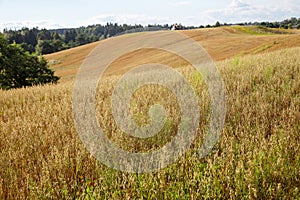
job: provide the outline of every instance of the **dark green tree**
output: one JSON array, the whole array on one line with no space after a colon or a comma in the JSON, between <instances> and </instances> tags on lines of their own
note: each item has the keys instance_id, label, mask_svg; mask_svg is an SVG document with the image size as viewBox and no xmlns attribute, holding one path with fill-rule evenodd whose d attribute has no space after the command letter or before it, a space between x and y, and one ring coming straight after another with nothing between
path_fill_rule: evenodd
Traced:
<instances>
[{"instance_id":1,"label":"dark green tree","mask_svg":"<svg viewBox=\"0 0 300 200\"><path fill-rule=\"evenodd\" d=\"M65 33L65 40L64 41L66 44L70 42L75 42L75 39L77 35L76 31L73 29L69 30L68 29Z\"/></svg>"},{"instance_id":2,"label":"dark green tree","mask_svg":"<svg viewBox=\"0 0 300 200\"><path fill-rule=\"evenodd\" d=\"M53 52L55 52L59 51L63 49L63 42L62 41L57 39L58 40L53 40L51 43Z\"/></svg>"},{"instance_id":3,"label":"dark green tree","mask_svg":"<svg viewBox=\"0 0 300 200\"><path fill-rule=\"evenodd\" d=\"M55 40L61 40L61 38L58 32L54 32L53 34L52 32L52 38Z\"/></svg>"},{"instance_id":4,"label":"dark green tree","mask_svg":"<svg viewBox=\"0 0 300 200\"><path fill-rule=\"evenodd\" d=\"M38 34L37 36L37 40L52 40L53 39L50 31L46 29L42 29Z\"/></svg>"},{"instance_id":5,"label":"dark green tree","mask_svg":"<svg viewBox=\"0 0 300 200\"><path fill-rule=\"evenodd\" d=\"M83 45L88 43L87 39L84 34L81 34L77 35L75 40L79 45Z\"/></svg>"},{"instance_id":6,"label":"dark green tree","mask_svg":"<svg viewBox=\"0 0 300 200\"><path fill-rule=\"evenodd\" d=\"M35 28L30 30L27 27L26 32L22 33L24 34L24 43L28 43L26 44L33 46L31 47L35 47L37 44L37 35L36 30Z\"/></svg>"},{"instance_id":7,"label":"dark green tree","mask_svg":"<svg viewBox=\"0 0 300 200\"><path fill-rule=\"evenodd\" d=\"M31 53L35 52L35 47L32 45L24 42L20 44L22 48L26 51L27 51Z\"/></svg>"},{"instance_id":8,"label":"dark green tree","mask_svg":"<svg viewBox=\"0 0 300 200\"><path fill-rule=\"evenodd\" d=\"M39 40L37 45L36 47L36 51L39 55L44 54L49 54L54 52L53 46L51 44L51 40Z\"/></svg>"},{"instance_id":9,"label":"dark green tree","mask_svg":"<svg viewBox=\"0 0 300 200\"><path fill-rule=\"evenodd\" d=\"M8 44L8 41L0 33L0 89L8 89L24 87L43 84L50 83L56 83L59 79L54 73L51 69L48 68L46 60L42 57L39 57L35 55L25 51L20 45L16 44Z\"/></svg>"}]
</instances>

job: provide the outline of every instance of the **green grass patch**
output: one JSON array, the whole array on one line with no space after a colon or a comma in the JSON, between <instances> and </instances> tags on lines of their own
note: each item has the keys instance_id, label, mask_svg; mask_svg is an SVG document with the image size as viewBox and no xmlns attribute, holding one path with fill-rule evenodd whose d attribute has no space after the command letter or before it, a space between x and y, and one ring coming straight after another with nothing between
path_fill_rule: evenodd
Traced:
<instances>
[{"instance_id":1,"label":"green grass patch","mask_svg":"<svg viewBox=\"0 0 300 200\"><path fill-rule=\"evenodd\" d=\"M260 26L232 26L233 29L240 32L252 35L266 35L283 34L289 34L291 33L284 29L273 28L269 28Z\"/></svg>"}]
</instances>

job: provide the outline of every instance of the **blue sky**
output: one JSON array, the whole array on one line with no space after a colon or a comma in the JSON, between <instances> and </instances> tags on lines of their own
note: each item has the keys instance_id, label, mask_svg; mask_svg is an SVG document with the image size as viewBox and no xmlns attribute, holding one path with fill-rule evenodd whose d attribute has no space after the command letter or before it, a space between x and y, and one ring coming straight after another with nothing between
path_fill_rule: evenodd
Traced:
<instances>
[{"instance_id":1,"label":"blue sky","mask_svg":"<svg viewBox=\"0 0 300 200\"><path fill-rule=\"evenodd\" d=\"M24 26L31 27L37 26L43 28L79 27L98 23L103 24L107 22L116 22L120 24L126 23L129 24L141 24L145 25L154 23L163 24L181 23L185 25L194 25L196 26L209 24L213 24L217 21L230 23L235 22L262 21L280 21L293 16L300 17L300 0L202 0L122 0L73 0L71 1L57 0L44 1L40 0L0 0L0 31L4 28L20 28Z\"/></svg>"}]
</instances>

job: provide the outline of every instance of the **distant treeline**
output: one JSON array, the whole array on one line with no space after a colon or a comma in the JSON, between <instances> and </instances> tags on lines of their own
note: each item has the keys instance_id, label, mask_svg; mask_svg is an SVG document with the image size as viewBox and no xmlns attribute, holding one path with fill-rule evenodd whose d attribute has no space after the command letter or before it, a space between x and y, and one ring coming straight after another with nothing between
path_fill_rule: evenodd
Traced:
<instances>
[{"instance_id":1,"label":"distant treeline","mask_svg":"<svg viewBox=\"0 0 300 200\"><path fill-rule=\"evenodd\" d=\"M245 26L249 25L260 26L271 28L276 28L293 29L300 29L300 18L292 17L292 18L284 20L285 21L277 22L253 22L240 23L234 24L236 25L240 25Z\"/></svg>"},{"instance_id":2,"label":"distant treeline","mask_svg":"<svg viewBox=\"0 0 300 200\"><path fill-rule=\"evenodd\" d=\"M19 44L26 50L30 52L36 52L39 54L47 54L78 46L101 40L115 35L122 32L132 29L144 27L140 25L121 25L108 23L105 25L95 25L84 27L75 28L71 28L52 30L33 28L31 29L27 28L23 28L20 30L8 30L4 29L3 34L7 39L11 43L15 43Z\"/></svg>"},{"instance_id":3,"label":"distant treeline","mask_svg":"<svg viewBox=\"0 0 300 200\"><path fill-rule=\"evenodd\" d=\"M149 30L171 29L174 25L150 25L146 26L138 25L128 25L126 24L120 25L116 23L107 23L106 25L102 25L98 24L85 27L73 28L58 29L52 30L33 28L31 29L27 28L23 28L20 30L12 30L4 29L3 34L7 39L9 43L15 43L19 44L27 51L31 53L36 52L39 54L47 54L57 52L66 49L86 44L97 41L124 33L129 32L139 32ZM263 22L228 24L224 23L224 24L217 22L213 25L199 26L184 26L180 24L176 24L176 29L187 29L206 28L223 26L238 25L246 26L247 25L252 25L268 27L273 28L283 28L287 29L292 28L296 28L300 29L300 18L292 18L279 22Z\"/></svg>"}]
</instances>

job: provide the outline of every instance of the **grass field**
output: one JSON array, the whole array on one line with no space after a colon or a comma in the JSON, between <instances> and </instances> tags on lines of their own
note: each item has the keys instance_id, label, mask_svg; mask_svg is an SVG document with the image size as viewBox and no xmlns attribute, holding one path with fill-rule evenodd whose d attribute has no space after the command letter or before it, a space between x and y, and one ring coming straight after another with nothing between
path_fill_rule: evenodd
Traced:
<instances>
[{"instance_id":1,"label":"grass field","mask_svg":"<svg viewBox=\"0 0 300 200\"><path fill-rule=\"evenodd\" d=\"M161 147L153 145L153 141L130 138L117 129L109 109L110 97L113 87L123 71L133 62L140 63L163 60L185 76L197 91L201 116L197 137L189 151L175 163L155 173L145 174L135 174L125 173L108 168L92 157L82 144L75 129L72 108L73 77L84 58L97 43L72 49L46 56L51 61L58 75L64 76L60 84L4 91L0 90L0 199L164 199L300 199L300 68L300 53L299 34L280 35L276 34L259 35L232 28L218 28L183 32L201 43L216 61L225 85L227 98L227 114L224 128L220 139L211 153L206 157L199 159L196 152L201 144L201 138L208 126L209 114L209 100L207 90L201 77L190 67L180 67L184 61L171 59L171 55L160 52L134 52L118 59L112 66L105 80L99 84L97 112L99 122L107 136L116 143L130 151L146 151ZM164 143L170 140L178 122L178 110L172 94L163 88L146 87L133 94L131 111L134 119L141 124L148 123L147 110L152 103L161 102L166 108L169 118L166 129L153 140ZM125 69L118 69L119 62ZM267 43L272 46L266 48Z\"/></svg>"},{"instance_id":2,"label":"grass field","mask_svg":"<svg viewBox=\"0 0 300 200\"><path fill-rule=\"evenodd\" d=\"M219 61L239 55L254 54L275 51L284 48L296 47L300 46L300 31L296 30L272 29L266 29L262 30L258 28L250 27L240 27L227 27L181 31L180 32L192 38L200 43L208 52L214 60ZM57 75L62 77L62 81L72 79L74 78L81 64L86 56L90 53L92 49L103 42L101 41L94 43L59 52L45 56L50 63L51 68L55 70ZM144 61L147 62L148 58L154 57L159 60L164 53L161 55L157 52L152 52L156 55L153 57L149 52L147 56L142 56L141 52L136 51L119 61L115 66L123 65L127 58L135 58L134 60L130 60L131 63L140 63ZM123 73L119 66L118 70L112 66L110 74ZM171 59L170 57L166 56L162 59ZM176 64L180 66L181 62Z\"/></svg>"}]
</instances>

